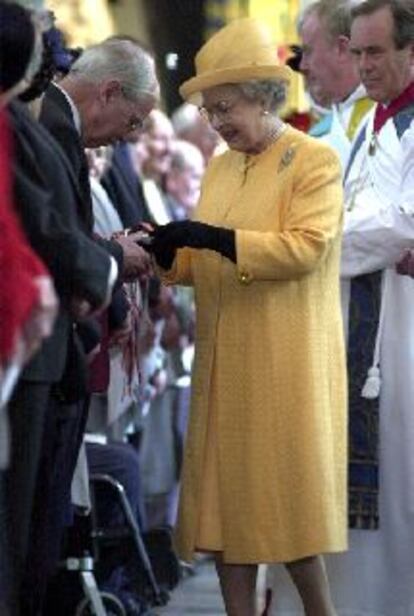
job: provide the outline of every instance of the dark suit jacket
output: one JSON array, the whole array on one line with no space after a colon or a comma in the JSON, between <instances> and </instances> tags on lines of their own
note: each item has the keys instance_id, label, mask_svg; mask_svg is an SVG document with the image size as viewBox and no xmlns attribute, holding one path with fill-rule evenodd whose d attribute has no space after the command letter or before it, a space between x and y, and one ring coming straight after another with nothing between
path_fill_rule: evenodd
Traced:
<instances>
[{"instance_id":1,"label":"dark suit jacket","mask_svg":"<svg viewBox=\"0 0 414 616\"><path fill-rule=\"evenodd\" d=\"M141 221L151 222L151 217L148 210L140 179L133 168L129 156L129 146L125 143L119 143L114 149L111 165L101 181L107 191L120 217L124 227L132 227Z\"/></svg>"},{"instance_id":2,"label":"dark suit jacket","mask_svg":"<svg viewBox=\"0 0 414 616\"><path fill-rule=\"evenodd\" d=\"M43 127L29 116L22 105L14 103L9 108L10 122L14 135L14 185L16 209L31 245L47 266L54 280L61 302L58 319L53 334L25 370L23 378L34 381L55 382L61 378L66 359L67 344L72 328L72 321L67 308L69 300L74 296L87 298L93 305L101 305L107 294L110 263L108 254L89 238L81 228L82 223L78 215L82 205L82 200L68 161L56 142Z\"/></svg>"},{"instance_id":3,"label":"dark suit jacket","mask_svg":"<svg viewBox=\"0 0 414 616\"><path fill-rule=\"evenodd\" d=\"M81 215L90 233L92 233L93 221L92 201L89 180L89 171L83 143L74 123L71 107L62 92L52 83L47 89L43 99L41 112L39 120L46 127L63 149L77 178L82 197L82 210ZM117 243L97 238L98 243L110 253L117 261L121 274L123 266L123 259L122 250Z\"/></svg>"},{"instance_id":4,"label":"dark suit jacket","mask_svg":"<svg viewBox=\"0 0 414 616\"><path fill-rule=\"evenodd\" d=\"M80 209L80 215L89 231L92 235L93 221L93 213L88 164L81 138L75 125L71 108L64 94L52 82L46 92L42 102L40 121L54 137L64 151L76 177L82 198ZM126 317L129 307L124 294L119 287L122 281L121 275L123 268L123 255L122 250L116 242L94 237L97 243L116 259L119 271L117 286L112 298L110 309L114 320L117 324L121 324Z\"/></svg>"}]
</instances>

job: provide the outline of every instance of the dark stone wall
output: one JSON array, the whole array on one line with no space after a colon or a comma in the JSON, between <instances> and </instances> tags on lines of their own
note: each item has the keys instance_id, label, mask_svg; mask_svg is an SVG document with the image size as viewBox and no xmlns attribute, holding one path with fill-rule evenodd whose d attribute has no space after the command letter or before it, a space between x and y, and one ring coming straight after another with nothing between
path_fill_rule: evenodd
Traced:
<instances>
[{"instance_id":1,"label":"dark stone wall","mask_svg":"<svg viewBox=\"0 0 414 616\"><path fill-rule=\"evenodd\" d=\"M148 20L151 42L156 58L159 69L159 76L167 112L170 113L182 103L178 90L179 85L185 80L194 74L194 56L203 43L204 29L204 14L203 10L204 0L144 0L144 6ZM167 59L170 54L177 54L177 63L175 68L167 67Z\"/></svg>"}]
</instances>

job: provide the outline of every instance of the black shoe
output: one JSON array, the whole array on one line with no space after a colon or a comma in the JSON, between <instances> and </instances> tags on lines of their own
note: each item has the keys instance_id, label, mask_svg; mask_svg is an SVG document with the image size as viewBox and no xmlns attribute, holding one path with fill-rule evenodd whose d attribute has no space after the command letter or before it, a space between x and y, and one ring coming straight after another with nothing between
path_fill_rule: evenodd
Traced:
<instances>
[{"instance_id":1,"label":"black shoe","mask_svg":"<svg viewBox=\"0 0 414 616\"><path fill-rule=\"evenodd\" d=\"M170 528L157 528L145 533L143 537L156 579L161 588L171 591L176 587L180 580L181 576L181 568L179 560L174 550L172 543L172 534Z\"/></svg>"}]
</instances>

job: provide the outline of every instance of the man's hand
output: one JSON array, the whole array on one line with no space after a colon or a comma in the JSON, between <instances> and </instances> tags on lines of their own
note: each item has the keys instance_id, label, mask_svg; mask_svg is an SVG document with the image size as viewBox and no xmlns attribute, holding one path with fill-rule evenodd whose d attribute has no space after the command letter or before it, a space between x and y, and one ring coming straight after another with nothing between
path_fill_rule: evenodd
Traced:
<instances>
[{"instance_id":1,"label":"man's hand","mask_svg":"<svg viewBox=\"0 0 414 616\"><path fill-rule=\"evenodd\" d=\"M70 302L70 312L72 316L73 316L75 320L81 320L91 316L93 311L92 306L88 300L77 297L73 297Z\"/></svg>"},{"instance_id":2,"label":"man's hand","mask_svg":"<svg viewBox=\"0 0 414 616\"><path fill-rule=\"evenodd\" d=\"M407 275L414 278L414 250L407 250L404 254L401 260L397 263L396 268L397 273L403 275Z\"/></svg>"},{"instance_id":3,"label":"man's hand","mask_svg":"<svg viewBox=\"0 0 414 616\"><path fill-rule=\"evenodd\" d=\"M122 247L124 260L123 275L123 280L127 282L132 281L147 276L151 273L151 259L149 255L145 250L129 237L121 236L114 240Z\"/></svg>"}]
</instances>

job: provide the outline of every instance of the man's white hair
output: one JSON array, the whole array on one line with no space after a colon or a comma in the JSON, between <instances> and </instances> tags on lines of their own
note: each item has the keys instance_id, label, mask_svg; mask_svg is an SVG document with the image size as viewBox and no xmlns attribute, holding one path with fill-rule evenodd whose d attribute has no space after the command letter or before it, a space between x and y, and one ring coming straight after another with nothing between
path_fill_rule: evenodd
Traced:
<instances>
[{"instance_id":1,"label":"man's white hair","mask_svg":"<svg viewBox=\"0 0 414 616\"><path fill-rule=\"evenodd\" d=\"M125 97L134 101L145 95L150 95L158 97L159 88L156 76L154 60L148 52L138 45L129 40L111 38L85 49L81 55L72 65L69 75L74 79L80 78L95 83L112 78L119 81Z\"/></svg>"}]
</instances>

